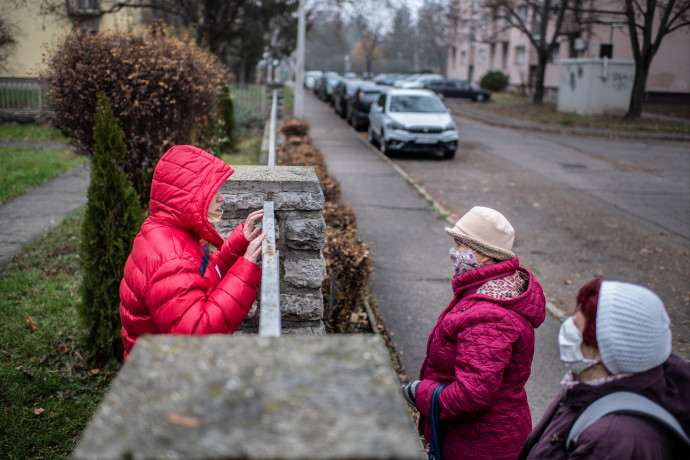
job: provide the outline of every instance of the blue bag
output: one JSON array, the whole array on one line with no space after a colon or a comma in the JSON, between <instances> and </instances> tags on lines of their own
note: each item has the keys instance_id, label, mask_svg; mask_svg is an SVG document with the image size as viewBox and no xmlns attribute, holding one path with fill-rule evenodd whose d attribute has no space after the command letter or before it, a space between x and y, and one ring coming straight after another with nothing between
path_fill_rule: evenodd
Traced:
<instances>
[{"instance_id":1,"label":"blue bag","mask_svg":"<svg viewBox=\"0 0 690 460\"><path fill-rule=\"evenodd\" d=\"M442 460L441 456L443 443L443 435L441 431L440 420L440 414L439 399L441 391L447 386L445 385L439 385L434 388L430 404L430 417L432 437L430 444L428 460Z\"/></svg>"}]
</instances>

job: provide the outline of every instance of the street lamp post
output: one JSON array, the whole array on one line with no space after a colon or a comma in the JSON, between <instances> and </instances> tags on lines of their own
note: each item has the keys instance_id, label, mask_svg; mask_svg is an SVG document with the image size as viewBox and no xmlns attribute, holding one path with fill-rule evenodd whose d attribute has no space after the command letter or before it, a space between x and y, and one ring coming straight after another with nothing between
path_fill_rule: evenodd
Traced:
<instances>
[{"instance_id":1,"label":"street lamp post","mask_svg":"<svg viewBox=\"0 0 690 460\"><path fill-rule=\"evenodd\" d=\"M297 72L295 80L295 94L293 112L294 118L303 118L304 96L304 72L305 50L305 42L306 26L304 6L305 0L299 0L298 13L298 26L297 49Z\"/></svg>"}]
</instances>

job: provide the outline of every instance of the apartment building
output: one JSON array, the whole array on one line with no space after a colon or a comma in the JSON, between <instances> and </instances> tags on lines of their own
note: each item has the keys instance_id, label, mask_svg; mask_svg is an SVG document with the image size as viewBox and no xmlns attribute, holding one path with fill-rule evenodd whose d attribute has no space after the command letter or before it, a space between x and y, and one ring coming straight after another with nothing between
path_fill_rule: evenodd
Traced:
<instances>
[{"instance_id":1,"label":"apartment building","mask_svg":"<svg viewBox=\"0 0 690 460\"><path fill-rule=\"evenodd\" d=\"M538 61L537 53L528 36L516 28L507 28L506 23L485 6L486 2L479 0L453 0L450 9L451 32L447 66L448 77L466 80L477 86L482 76L491 70L498 70L508 75L510 89L524 88L529 93L534 86ZM545 74L545 98L556 99L560 80L560 60L567 58L602 58L607 55L614 60L634 60L627 26L620 23L577 25L571 14L563 25L568 35L559 37L559 45L550 55ZM647 98L649 102L690 104L690 25L665 36L652 62L647 83ZM540 25L528 5L515 1L517 12L536 34ZM552 37L553 24L549 24L547 36Z\"/></svg>"},{"instance_id":2,"label":"apartment building","mask_svg":"<svg viewBox=\"0 0 690 460\"><path fill-rule=\"evenodd\" d=\"M16 45L12 48L7 60L0 72L0 77L18 77L22 78L35 76L41 64L47 45L54 43L57 38L77 28L87 31L107 30L117 27L129 27L142 23L142 12L138 9L125 9L113 14L104 14L104 0L65 0L64 7L58 13L49 15L41 14L40 8L41 2L36 0L28 0L24 6L17 8L3 0L2 10L3 18L14 27L17 33L15 37Z\"/></svg>"}]
</instances>

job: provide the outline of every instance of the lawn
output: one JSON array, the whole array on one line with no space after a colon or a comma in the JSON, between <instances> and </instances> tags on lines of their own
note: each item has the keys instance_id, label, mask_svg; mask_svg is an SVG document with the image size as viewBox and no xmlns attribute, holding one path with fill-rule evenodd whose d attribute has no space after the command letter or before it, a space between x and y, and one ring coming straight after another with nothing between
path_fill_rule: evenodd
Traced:
<instances>
[{"instance_id":1,"label":"lawn","mask_svg":"<svg viewBox=\"0 0 690 460\"><path fill-rule=\"evenodd\" d=\"M0 268L0 387L1 410L0 419L0 458L66 458L73 448L79 434L86 424L109 386L116 369L92 369L85 362L86 351L80 347L79 338L83 331L78 321L76 307L80 297L78 292L81 276L77 250L84 210L80 208L44 237L24 250L8 265Z\"/></svg>"},{"instance_id":2,"label":"lawn","mask_svg":"<svg viewBox=\"0 0 690 460\"><path fill-rule=\"evenodd\" d=\"M85 162L85 158L77 156L72 149L66 147L53 149L29 147L9 146L0 146L0 169L2 173L0 184L0 204L27 192L33 188L50 180L68 171Z\"/></svg>"},{"instance_id":3,"label":"lawn","mask_svg":"<svg viewBox=\"0 0 690 460\"><path fill-rule=\"evenodd\" d=\"M43 125L0 125L0 141L41 141L48 142L65 141L67 140L60 131L55 128Z\"/></svg>"},{"instance_id":4,"label":"lawn","mask_svg":"<svg viewBox=\"0 0 690 460\"><path fill-rule=\"evenodd\" d=\"M507 116L523 120L565 127L579 127L616 130L623 131L642 131L661 132L690 133L690 124L677 121L673 121L650 118L641 118L637 120L626 120L621 116L612 115L590 116L580 115L570 112L558 112L556 103L550 102L545 102L541 105L534 105L530 98L510 93L492 93L492 102L484 103L471 103L470 108ZM654 111L660 113L660 108L655 106ZM462 107L464 103L457 106Z\"/></svg>"}]
</instances>

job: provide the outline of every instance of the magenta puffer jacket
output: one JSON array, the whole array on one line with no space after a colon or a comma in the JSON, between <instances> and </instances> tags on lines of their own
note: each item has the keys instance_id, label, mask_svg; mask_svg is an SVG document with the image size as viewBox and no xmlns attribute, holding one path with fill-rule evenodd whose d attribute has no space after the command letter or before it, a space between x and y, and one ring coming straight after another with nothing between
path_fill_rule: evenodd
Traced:
<instances>
[{"instance_id":1,"label":"magenta puffer jacket","mask_svg":"<svg viewBox=\"0 0 690 460\"><path fill-rule=\"evenodd\" d=\"M431 428L428 422L430 399L435 387L440 384L448 385L440 394L440 415L444 436L443 459L515 459L531 429L531 417L524 386L530 374L535 342L534 331L545 320L545 299L541 286L529 271L519 266L518 257L509 260L487 265L454 277L452 285L455 296L449 305L441 314L429 337L426 357L420 373L421 382L416 392L416 406L420 413L419 430L427 439L431 439ZM511 294L514 287L508 280L517 280L522 283L520 288Z\"/></svg>"},{"instance_id":2,"label":"magenta puffer jacket","mask_svg":"<svg viewBox=\"0 0 690 460\"><path fill-rule=\"evenodd\" d=\"M207 211L214 194L234 171L223 161L196 147L182 145L171 148L160 160L155 169L151 190L150 213L134 240L132 252L126 263L120 289L120 316L122 323L122 336L125 360L140 335L157 333L190 334L232 333L239 327L255 301L261 277L261 268L243 257L249 243L243 235L243 224L237 227L225 242L208 220ZM204 241L210 243L220 250L209 256Z\"/></svg>"}]
</instances>

